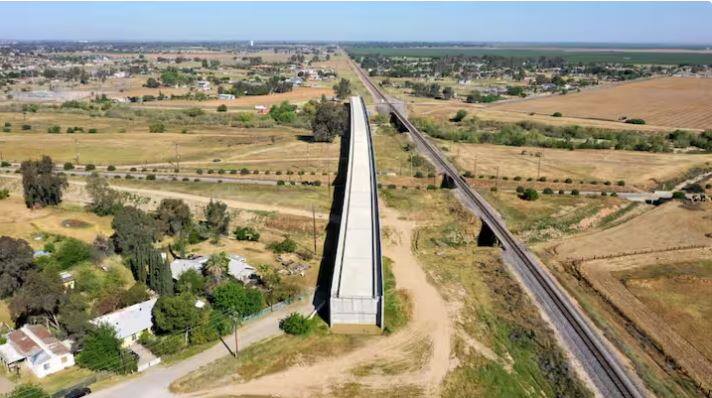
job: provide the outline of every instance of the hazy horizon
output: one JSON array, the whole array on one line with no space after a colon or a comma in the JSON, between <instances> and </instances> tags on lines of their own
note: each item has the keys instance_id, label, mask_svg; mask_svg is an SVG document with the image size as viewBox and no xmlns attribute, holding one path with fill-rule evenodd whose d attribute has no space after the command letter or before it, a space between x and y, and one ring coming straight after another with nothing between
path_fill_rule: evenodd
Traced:
<instances>
[{"instance_id":1,"label":"hazy horizon","mask_svg":"<svg viewBox=\"0 0 712 398\"><path fill-rule=\"evenodd\" d=\"M597 3L543 2L539 3L391 2L336 3L332 2L200 3L185 2L83 3L52 2L21 3L0 3L0 11L5 17L0 29L0 41L81 41L172 42L239 41L286 42L309 41L334 42L402 42L520 44L588 44L686 46L712 46L712 2L659 2Z\"/></svg>"}]
</instances>

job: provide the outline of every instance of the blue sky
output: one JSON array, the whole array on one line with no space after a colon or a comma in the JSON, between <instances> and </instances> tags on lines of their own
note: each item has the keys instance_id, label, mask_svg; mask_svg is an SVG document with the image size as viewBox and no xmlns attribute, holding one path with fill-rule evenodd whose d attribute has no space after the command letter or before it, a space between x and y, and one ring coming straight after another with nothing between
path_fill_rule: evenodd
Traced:
<instances>
[{"instance_id":1,"label":"blue sky","mask_svg":"<svg viewBox=\"0 0 712 398\"><path fill-rule=\"evenodd\" d=\"M282 3L44 3L0 3L0 39L41 40L45 39L74 40L335 40L521 42L579 42L712 44L712 2L680 3L427 3L421 2L365 3L292 2Z\"/></svg>"}]
</instances>

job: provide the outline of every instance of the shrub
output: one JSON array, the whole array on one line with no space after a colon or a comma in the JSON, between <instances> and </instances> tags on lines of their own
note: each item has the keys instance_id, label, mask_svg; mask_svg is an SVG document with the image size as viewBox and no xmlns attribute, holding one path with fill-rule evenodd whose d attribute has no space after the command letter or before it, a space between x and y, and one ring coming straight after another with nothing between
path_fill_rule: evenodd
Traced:
<instances>
[{"instance_id":1,"label":"shrub","mask_svg":"<svg viewBox=\"0 0 712 398\"><path fill-rule=\"evenodd\" d=\"M283 180L278 180L277 183L278 186L283 186L285 185L285 181Z\"/></svg>"},{"instance_id":2,"label":"shrub","mask_svg":"<svg viewBox=\"0 0 712 398\"><path fill-rule=\"evenodd\" d=\"M465 171L463 175L464 178L472 178L473 176L473 174L469 171Z\"/></svg>"},{"instance_id":3,"label":"shrub","mask_svg":"<svg viewBox=\"0 0 712 398\"><path fill-rule=\"evenodd\" d=\"M88 131L89 134L94 134L98 133L98 130L95 128L90 128Z\"/></svg>"},{"instance_id":4,"label":"shrub","mask_svg":"<svg viewBox=\"0 0 712 398\"><path fill-rule=\"evenodd\" d=\"M56 125L53 125L48 128L47 132L51 134L58 134L62 131L61 130L60 126Z\"/></svg>"},{"instance_id":5,"label":"shrub","mask_svg":"<svg viewBox=\"0 0 712 398\"><path fill-rule=\"evenodd\" d=\"M65 238L58 246L54 254L53 255L60 267L64 269L68 268L80 262L91 259L91 246L75 238Z\"/></svg>"},{"instance_id":6,"label":"shrub","mask_svg":"<svg viewBox=\"0 0 712 398\"><path fill-rule=\"evenodd\" d=\"M221 174L225 174L225 170L223 169L218 169L218 174L223 175Z\"/></svg>"},{"instance_id":7,"label":"shrub","mask_svg":"<svg viewBox=\"0 0 712 398\"><path fill-rule=\"evenodd\" d=\"M268 247L274 252L278 254L283 253L292 253L297 250L297 245L295 241L288 237L286 237L280 242L275 242L271 243Z\"/></svg>"},{"instance_id":8,"label":"shrub","mask_svg":"<svg viewBox=\"0 0 712 398\"><path fill-rule=\"evenodd\" d=\"M0 162L0 167L10 167L11 165L11 163L7 161L4 160Z\"/></svg>"},{"instance_id":9,"label":"shrub","mask_svg":"<svg viewBox=\"0 0 712 398\"><path fill-rule=\"evenodd\" d=\"M416 171L415 175L413 176L416 178L424 178L424 176L422 172L420 171Z\"/></svg>"},{"instance_id":10,"label":"shrub","mask_svg":"<svg viewBox=\"0 0 712 398\"><path fill-rule=\"evenodd\" d=\"M388 184L387 187L387 189L394 190L392 189L396 189L396 185L394 184Z\"/></svg>"},{"instance_id":11,"label":"shrub","mask_svg":"<svg viewBox=\"0 0 712 398\"><path fill-rule=\"evenodd\" d=\"M129 171L132 172L136 172L137 170L137 168L135 167L131 167Z\"/></svg>"},{"instance_id":12,"label":"shrub","mask_svg":"<svg viewBox=\"0 0 712 398\"><path fill-rule=\"evenodd\" d=\"M578 196L580 194L579 190L575 189L574 188L571 192L571 195L574 196Z\"/></svg>"},{"instance_id":13,"label":"shrub","mask_svg":"<svg viewBox=\"0 0 712 398\"><path fill-rule=\"evenodd\" d=\"M96 169L96 166L93 164L88 164L86 165L85 166L85 171L92 171Z\"/></svg>"},{"instance_id":14,"label":"shrub","mask_svg":"<svg viewBox=\"0 0 712 398\"><path fill-rule=\"evenodd\" d=\"M117 168L113 165L109 165L108 167L107 165L107 171L115 171L116 169Z\"/></svg>"},{"instance_id":15,"label":"shrub","mask_svg":"<svg viewBox=\"0 0 712 398\"><path fill-rule=\"evenodd\" d=\"M22 130L26 131L31 130L32 126L28 124L23 124L21 127Z\"/></svg>"},{"instance_id":16,"label":"shrub","mask_svg":"<svg viewBox=\"0 0 712 398\"><path fill-rule=\"evenodd\" d=\"M604 185L609 186L611 185L611 182L607 180L607 181L604 182Z\"/></svg>"},{"instance_id":17,"label":"shrub","mask_svg":"<svg viewBox=\"0 0 712 398\"><path fill-rule=\"evenodd\" d=\"M538 181L543 182L547 181L547 178L544 176L542 176L538 178Z\"/></svg>"},{"instance_id":18,"label":"shrub","mask_svg":"<svg viewBox=\"0 0 712 398\"><path fill-rule=\"evenodd\" d=\"M224 104L222 104L217 107L217 112L227 112L228 109L226 105Z\"/></svg>"},{"instance_id":19,"label":"shrub","mask_svg":"<svg viewBox=\"0 0 712 398\"><path fill-rule=\"evenodd\" d=\"M156 175L154 174L149 174L146 176L146 180L152 181L156 180Z\"/></svg>"},{"instance_id":20,"label":"shrub","mask_svg":"<svg viewBox=\"0 0 712 398\"><path fill-rule=\"evenodd\" d=\"M497 192L497 187L491 187L490 190L492 192Z\"/></svg>"},{"instance_id":21,"label":"shrub","mask_svg":"<svg viewBox=\"0 0 712 398\"><path fill-rule=\"evenodd\" d=\"M604 191L602 191L601 194L601 196L607 196L607 193Z\"/></svg>"},{"instance_id":22,"label":"shrub","mask_svg":"<svg viewBox=\"0 0 712 398\"><path fill-rule=\"evenodd\" d=\"M682 191L675 191L674 193L673 191L672 197L673 199L677 199L680 200L685 199L685 193Z\"/></svg>"},{"instance_id":23,"label":"shrub","mask_svg":"<svg viewBox=\"0 0 712 398\"><path fill-rule=\"evenodd\" d=\"M559 190L558 193L560 195L564 195L565 193L565 191L563 190Z\"/></svg>"},{"instance_id":24,"label":"shrub","mask_svg":"<svg viewBox=\"0 0 712 398\"><path fill-rule=\"evenodd\" d=\"M235 229L234 233L237 240L244 241L259 241L260 233L256 229L252 227L247 226L245 227L239 227Z\"/></svg>"},{"instance_id":25,"label":"shrub","mask_svg":"<svg viewBox=\"0 0 712 398\"><path fill-rule=\"evenodd\" d=\"M9 189L5 188L4 189L0 189L0 200L2 200L7 198L10 196L9 191Z\"/></svg>"},{"instance_id":26,"label":"shrub","mask_svg":"<svg viewBox=\"0 0 712 398\"><path fill-rule=\"evenodd\" d=\"M196 173L200 175L204 174L203 173L203 170L199 168L200 169L196 169Z\"/></svg>"},{"instance_id":27,"label":"shrub","mask_svg":"<svg viewBox=\"0 0 712 398\"><path fill-rule=\"evenodd\" d=\"M554 117L561 117L563 116L561 112L555 112L551 115Z\"/></svg>"},{"instance_id":28,"label":"shrub","mask_svg":"<svg viewBox=\"0 0 712 398\"><path fill-rule=\"evenodd\" d=\"M538 193L535 189L531 188L526 188L522 194L520 196L521 199L529 201L534 201L538 199L539 198L539 194Z\"/></svg>"},{"instance_id":29,"label":"shrub","mask_svg":"<svg viewBox=\"0 0 712 398\"><path fill-rule=\"evenodd\" d=\"M625 182L624 180L620 180L615 183L619 186L625 186Z\"/></svg>"},{"instance_id":30,"label":"shrub","mask_svg":"<svg viewBox=\"0 0 712 398\"><path fill-rule=\"evenodd\" d=\"M70 162L65 162L63 166L63 169L66 170L72 170L74 169L74 165Z\"/></svg>"},{"instance_id":31,"label":"shrub","mask_svg":"<svg viewBox=\"0 0 712 398\"><path fill-rule=\"evenodd\" d=\"M570 178L566 178L564 181L564 183L569 184L573 183L573 180Z\"/></svg>"},{"instance_id":32,"label":"shrub","mask_svg":"<svg viewBox=\"0 0 712 398\"><path fill-rule=\"evenodd\" d=\"M428 184L426 188L428 190L436 190L437 188L436 186L432 184Z\"/></svg>"},{"instance_id":33,"label":"shrub","mask_svg":"<svg viewBox=\"0 0 712 398\"><path fill-rule=\"evenodd\" d=\"M516 176L512 179L515 181L520 181L522 178L523 177L517 176Z\"/></svg>"},{"instance_id":34,"label":"shrub","mask_svg":"<svg viewBox=\"0 0 712 398\"><path fill-rule=\"evenodd\" d=\"M554 193L552 189L548 187L546 188L544 188L543 193L544 194L550 195Z\"/></svg>"},{"instance_id":35,"label":"shrub","mask_svg":"<svg viewBox=\"0 0 712 398\"><path fill-rule=\"evenodd\" d=\"M624 122L630 124L645 125L646 123L646 121L642 119L638 118L634 118L632 119L628 119Z\"/></svg>"},{"instance_id":36,"label":"shrub","mask_svg":"<svg viewBox=\"0 0 712 398\"><path fill-rule=\"evenodd\" d=\"M242 168L240 171L240 175L245 175L249 174L249 170L246 168Z\"/></svg>"},{"instance_id":37,"label":"shrub","mask_svg":"<svg viewBox=\"0 0 712 398\"><path fill-rule=\"evenodd\" d=\"M305 316L299 313L292 313L279 321L279 328L288 334L295 335L306 335L310 333L313 329L314 323Z\"/></svg>"},{"instance_id":38,"label":"shrub","mask_svg":"<svg viewBox=\"0 0 712 398\"><path fill-rule=\"evenodd\" d=\"M152 133L164 133L166 129L165 125L162 122L158 121L157 122L153 122L149 124L149 132Z\"/></svg>"}]
</instances>

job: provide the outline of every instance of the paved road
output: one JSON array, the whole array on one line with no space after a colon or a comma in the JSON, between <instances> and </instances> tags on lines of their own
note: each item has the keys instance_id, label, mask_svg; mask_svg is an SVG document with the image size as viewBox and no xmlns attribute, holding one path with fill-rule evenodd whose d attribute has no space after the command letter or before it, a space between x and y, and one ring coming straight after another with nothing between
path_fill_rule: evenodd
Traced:
<instances>
[{"instance_id":1,"label":"paved road","mask_svg":"<svg viewBox=\"0 0 712 398\"><path fill-rule=\"evenodd\" d=\"M167 366L160 365L147 370L139 376L89 395L93 398L170 398L178 396L170 392L168 388L171 382L183 376L228 354L227 350L220 342L205 351L180 362ZM239 332L240 346L240 351L252 344L269 337L275 336L281 333L278 327L278 321L294 311L307 315L313 311L312 298L307 298L250 323L242 327ZM226 340L231 349L234 349L234 341L231 337Z\"/></svg>"}]
</instances>

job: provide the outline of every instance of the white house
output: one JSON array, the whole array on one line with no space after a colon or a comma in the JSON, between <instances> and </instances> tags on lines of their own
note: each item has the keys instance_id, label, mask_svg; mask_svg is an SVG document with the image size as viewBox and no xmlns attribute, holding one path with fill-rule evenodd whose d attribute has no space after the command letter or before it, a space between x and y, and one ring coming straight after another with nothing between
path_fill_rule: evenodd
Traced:
<instances>
[{"instance_id":1,"label":"white house","mask_svg":"<svg viewBox=\"0 0 712 398\"><path fill-rule=\"evenodd\" d=\"M222 94L218 94L218 99L223 100L233 100L235 99L235 95L231 94L227 94L223 93Z\"/></svg>"},{"instance_id":2,"label":"white house","mask_svg":"<svg viewBox=\"0 0 712 398\"><path fill-rule=\"evenodd\" d=\"M197 88L203 91L209 91L211 86L209 81L204 80L200 80L196 82L196 84Z\"/></svg>"},{"instance_id":3,"label":"white house","mask_svg":"<svg viewBox=\"0 0 712 398\"><path fill-rule=\"evenodd\" d=\"M117 337L122 340L124 346L129 346L136 342L144 331L150 331L153 325L152 320L152 310L158 298L148 300L93 319L91 323L95 325L108 325L116 329Z\"/></svg>"},{"instance_id":4,"label":"white house","mask_svg":"<svg viewBox=\"0 0 712 398\"><path fill-rule=\"evenodd\" d=\"M229 254L228 273L236 279L244 283L248 283L253 275L256 275L256 269L248 264L245 258L241 256L233 254ZM208 260L208 256L198 256L187 259L175 259L170 265L171 271L173 278L177 280L183 273L190 269L196 270L199 274Z\"/></svg>"},{"instance_id":5,"label":"white house","mask_svg":"<svg viewBox=\"0 0 712 398\"><path fill-rule=\"evenodd\" d=\"M52 335L46 327L39 325L26 325L7 334L7 344L0 345L0 360L8 369L19 367L22 363L39 378L58 372L75 364L74 357L68 347Z\"/></svg>"}]
</instances>

